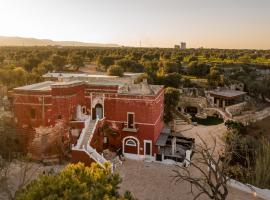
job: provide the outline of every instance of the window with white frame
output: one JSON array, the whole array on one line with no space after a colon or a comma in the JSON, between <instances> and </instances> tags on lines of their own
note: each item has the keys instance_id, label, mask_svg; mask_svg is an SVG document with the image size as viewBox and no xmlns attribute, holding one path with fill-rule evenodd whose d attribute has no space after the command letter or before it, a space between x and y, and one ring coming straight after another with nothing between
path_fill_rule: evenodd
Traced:
<instances>
[{"instance_id":1,"label":"window with white frame","mask_svg":"<svg viewBox=\"0 0 270 200\"><path fill-rule=\"evenodd\" d=\"M134 113L129 113L128 111L127 116L127 128L131 128L131 129L135 128L134 123Z\"/></svg>"},{"instance_id":2,"label":"window with white frame","mask_svg":"<svg viewBox=\"0 0 270 200\"><path fill-rule=\"evenodd\" d=\"M135 141L133 139L130 139L126 140L126 141L125 145L128 146L137 146Z\"/></svg>"}]
</instances>

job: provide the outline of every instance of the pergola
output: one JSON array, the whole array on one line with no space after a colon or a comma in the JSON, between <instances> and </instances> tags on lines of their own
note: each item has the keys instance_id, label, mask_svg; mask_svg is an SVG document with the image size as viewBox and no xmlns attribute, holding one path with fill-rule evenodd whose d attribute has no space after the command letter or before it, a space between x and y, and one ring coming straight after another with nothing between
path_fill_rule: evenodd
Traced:
<instances>
[{"instance_id":1,"label":"pergola","mask_svg":"<svg viewBox=\"0 0 270 200\"><path fill-rule=\"evenodd\" d=\"M224 90L217 90L211 91L209 92L210 96L214 98L214 103L217 107L221 107L224 108L227 106L233 105L239 102L240 102L244 101L244 97L246 94L246 92L235 90L226 89Z\"/></svg>"}]
</instances>

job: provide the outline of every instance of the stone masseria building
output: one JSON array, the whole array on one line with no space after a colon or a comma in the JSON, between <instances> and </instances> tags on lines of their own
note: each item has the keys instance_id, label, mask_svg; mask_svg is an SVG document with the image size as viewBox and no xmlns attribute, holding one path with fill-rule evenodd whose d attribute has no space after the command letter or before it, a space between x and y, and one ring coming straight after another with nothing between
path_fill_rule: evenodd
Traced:
<instances>
[{"instance_id":1,"label":"stone masseria building","mask_svg":"<svg viewBox=\"0 0 270 200\"><path fill-rule=\"evenodd\" d=\"M13 90L13 100L15 119L18 128L26 138L26 147L35 135L34 129L42 126L47 127L54 126L59 119L63 120L70 128L69 133L72 143L72 156L74 161L82 161L86 162L97 161L101 163L105 160L101 154L103 148L122 149L125 156L137 159L154 157L158 150L156 143L163 127L164 93L163 86L154 85L150 85L145 81L139 84L117 83L108 81L95 83L96 82L74 81L62 82L48 81L16 88ZM103 130L109 130L105 135Z\"/></svg>"}]
</instances>

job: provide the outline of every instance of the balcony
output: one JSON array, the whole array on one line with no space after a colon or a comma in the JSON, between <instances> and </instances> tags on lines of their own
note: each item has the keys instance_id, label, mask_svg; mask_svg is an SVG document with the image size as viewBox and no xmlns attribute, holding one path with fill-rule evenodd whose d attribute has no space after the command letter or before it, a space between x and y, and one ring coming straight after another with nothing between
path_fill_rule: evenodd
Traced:
<instances>
[{"instance_id":1,"label":"balcony","mask_svg":"<svg viewBox=\"0 0 270 200\"><path fill-rule=\"evenodd\" d=\"M136 123L132 124L129 125L129 127L127 122L124 122L124 128L121 130L124 131L137 133L138 130L137 125Z\"/></svg>"}]
</instances>

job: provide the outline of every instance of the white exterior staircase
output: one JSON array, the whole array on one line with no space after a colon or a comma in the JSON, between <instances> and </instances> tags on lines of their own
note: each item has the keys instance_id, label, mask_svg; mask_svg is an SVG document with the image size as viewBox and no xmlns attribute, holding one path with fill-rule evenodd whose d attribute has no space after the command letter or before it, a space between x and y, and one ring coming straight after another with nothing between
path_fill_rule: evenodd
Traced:
<instances>
[{"instance_id":1,"label":"white exterior staircase","mask_svg":"<svg viewBox=\"0 0 270 200\"><path fill-rule=\"evenodd\" d=\"M95 130L99 120L91 120L90 116L89 118L85 120L85 127L82 131L76 145L72 148L73 150L82 151L83 151L90 156L89 157L99 164L100 166L104 168L104 164L109 161L104 158L103 155L99 154L94 148L90 146L91 140L93 136L93 134ZM113 171L113 167L111 163L111 165Z\"/></svg>"}]
</instances>

